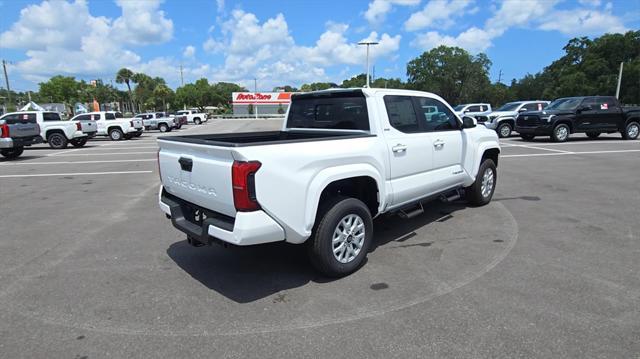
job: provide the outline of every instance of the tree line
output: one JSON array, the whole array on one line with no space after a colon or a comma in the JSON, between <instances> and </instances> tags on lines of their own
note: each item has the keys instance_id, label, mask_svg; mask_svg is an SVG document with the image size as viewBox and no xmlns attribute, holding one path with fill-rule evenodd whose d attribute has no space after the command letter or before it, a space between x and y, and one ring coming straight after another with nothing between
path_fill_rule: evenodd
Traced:
<instances>
[{"instance_id":1,"label":"tree line","mask_svg":"<svg viewBox=\"0 0 640 359\"><path fill-rule=\"evenodd\" d=\"M624 34L606 34L593 40L585 37L571 39L564 48L564 55L536 74L528 74L507 84L490 81L489 74L492 63L485 53L473 55L461 48L444 46L431 49L408 62L406 70L407 81L396 78L374 78L371 83L371 87L411 89L436 93L452 104L475 102L487 102L495 106L514 100L541 99L551 100L560 97L587 95L615 95L619 65L624 62L623 79L620 94L621 103L640 104L640 31L630 31ZM126 85L127 91L118 90L112 83L106 84L99 80L88 83L68 76L54 76L47 81L39 84L39 90L30 95L35 102L91 103L94 99L100 103L119 103L120 108L132 112L167 109L174 110L189 107L217 106L223 114L231 111L231 93L248 91L238 84L224 82L210 83L206 78L178 87L175 91L168 86L163 78L151 76L124 68L115 73L115 83ZM277 87L273 91L305 92L340 87L361 87L365 85L366 75L360 74L339 83L319 82L304 84L298 88L288 85ZM26 102L27 93L13 93L13 98ZM7 97L6 90L0 90L0 97Z\"/></svg>"}]
</instances>

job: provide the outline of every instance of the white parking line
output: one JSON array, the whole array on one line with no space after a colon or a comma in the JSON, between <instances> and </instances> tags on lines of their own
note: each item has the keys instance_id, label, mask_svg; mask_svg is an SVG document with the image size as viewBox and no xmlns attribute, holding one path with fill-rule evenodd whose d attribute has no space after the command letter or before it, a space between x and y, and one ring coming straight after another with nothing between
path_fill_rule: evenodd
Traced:
<instances>
[{"instance_id":1,"label":"white parking line","mask_svg":"<svg viewBox=\"0 0 640 359\"><path fill-rule=\"evenodd\" d=\"M524 145L513 145L513 147L518 147L531 149L544 150L553 152L566 153L572 153L571 151L567 151L554 149L547 148L534 146Z\"/></svg>"},{"instance_id":2,"label":"white parking line","mask_svg":"<svg viewBox=\"0 0 640 359\"><path fill-rule=\"evenodd\" d=\"M19 162L14 162L0 163L0 166L6 166L29 165L49 165L72 164L86 164L109 163L137 162L156 162L156 159L132 159L128 160L106 160L84 161L63 161L41 162L25 162L27 161Z\"/></svg>"},{"instance_id":3,"label":"white parking line","mask_svg":"<svg viewBox=\"0 0 640 359\"><path fill-rule=\"evenodd\" d=\"M528 143L533 144L537 146L559 146L572 145L595 144L640 144L640 141L620 140L598 140L594 141L570 141L558 143L548 142L550 143L542 142L525 142ZM500 141L509 142L510 145L515 146L524 142L520 140L509 140L501 139Z\"/></svg>"},{"instance_id":4,"label":"white parking line","mask_svg":"<svg viewBox=\"0 0 640 359\"><path fill-rule=\"evenodd\" d=\"M139 149L158 149L158 146L146 146L126 147L114 147L102 148L99 146L95 146L97 147L91 147L86 149L87 151L92 150L108 151L113 150L120 150Z\"/></svg>"},{"instance_id":5,"label":"white parking line","mask_svg":"<svg viewBox=\"0 0 640 359\"><path fill-rule=\"evenodd\" d=\"M527 154L505 155L501 155L500 158L528 157L552 156L572 155L595 154L602 154L623 153L627 153L640 152L640 148L639 150L620 150L598 151L593 151L571 152L561 152L547 153Z\"/></svg>"},{"instance_id":6,"label":"white parking line","mask_svg":"<svg viewBox=\"0 0 640 359\"><path fill-rule=\"evenodd\" d=\"M48 154L45 156L57 156L72 152L78 151L82 149L83 148L75 148L77 149L73 149L65 151L60 151Z\"/></svg>"},{"instance_id":7,"label":"white parking line","mask_svg":"<svg viewBox=\"0 0 640 359\"><path fill-rule=\"evenodd\" d=\"M80 153L66 154L62 154L55 157L61 157L82 156L112 156L121 155L142 154L155 154L158 152L156 151L141 151L137 152L129 152L107 153Z\"/></svg>"},{"instance_id":8,"label":"white parking line","mask_svg":"<svg viewBox=\"0 0 640 359\"><path fill-rule=\"evenodd\" d=\"M41 174L36 174L0 175L0 178L12 178L33 177L38 177L61 176L75 176L98 175L103 175L126 174L134 174L151 173L154 171L117 171L115 172L94 172L72 173L63 173Z\"/></svg>"}]
</instances>

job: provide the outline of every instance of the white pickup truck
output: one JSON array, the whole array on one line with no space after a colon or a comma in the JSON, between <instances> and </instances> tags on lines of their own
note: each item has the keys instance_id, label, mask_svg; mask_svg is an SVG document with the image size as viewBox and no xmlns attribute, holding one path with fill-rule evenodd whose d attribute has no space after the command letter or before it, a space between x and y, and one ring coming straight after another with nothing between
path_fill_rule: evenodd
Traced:
<instances>
[{"instance_id":1,"label":"white pickup truck","mask_svg":"<svg viewBox=\"0 0 640 359\"><path fill-rule=\"evenodd\" d=\"M58 112L38 111L25 111L6 114L13 115L17 114L25 118L35 119L40 129L40 135L44 141L48 143L51 148L56 149L65 149L70 142L75 146L82 147L88 138L88 135L82 132L82 127L79 121L63 121Z\"/></svg>"},{"instance_id":2,"label":"white pickup truck","mask_svg":"<svg viewBox=\"0 0 640 359\"><path fill-rule=\"evenodd\" d=\"M161 132L169 132L173 129L178 127L178 125L174 118L168 117L162 112L155 113L145 113L136 115L135 118L143 120L145 130L153 130L157 129Z\"/></svg>"},{"instance_id":3,"label":"white pickup truck","mask_svg":"<svg viewBox=\"0 0 640 359\"><path fill-rule=\"evenodd\" d=\"M495 189L500 148L497 133L477 124L474 118L457 116L443 99L431 93L403 90L379 89L346 89L321 91L294 95L281 131L159 137L158 161L162 185L159 194L159 205L175 227L186 234L189 243L197 246L216 242L241 246L280 241L298 244L306 242L312 265L327 276L342 276L354 272L363 262L373 241L372 218L385 213L397 213L405 217L413 217L423 212L422 203L434 199L453 201L464 195L472 205L484 205L490 201Z\"/></svg>"},{"instance_id":4,"label":"white pickup truck","mask_svg":"<svg viewBox=\"0 0 640 359\"><path fill-rule=\"evenodd\" d=\"M191 110L181 110L176 112L176 116L185 116L187 120L187 123L199 125L208 120L206 114Z\"/></svg>"},{"instance_id":5,"label":"white pickup truck","mask_svg":"<svg viewBox=\"0 0 640 359\"><path fill-rule=\"evenodd\" d=\"M143 129L141 124L139 124L139 128L136 128L133 119L127 119L117 116L119 113L108 111L102 111L98 112L91 112L77 115L70 120L74 121L78 121L81 123L95 123L97 126L97 136L108 136L111 140L116 141L124 139L129 139L142 133Z\"/></svg>"}]
</instances>

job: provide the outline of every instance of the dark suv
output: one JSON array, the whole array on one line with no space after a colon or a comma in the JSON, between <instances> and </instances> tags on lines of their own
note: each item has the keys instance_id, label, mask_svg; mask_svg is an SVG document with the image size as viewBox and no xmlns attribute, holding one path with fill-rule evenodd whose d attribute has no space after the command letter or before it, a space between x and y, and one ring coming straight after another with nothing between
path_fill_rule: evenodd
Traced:
<instances>
[{"instance_id":1,"label":"dark suv","mask_svg":"<svg viewBox=\"0 0 640 359\"><path fill-rule=\"evenodd\" d=\"M517 118L515 129L524 140L531 140L536 136L550 136L554 142L565 142L572 133L586 133L589 138L596 138L602 133L610 133L621 132L623 139L637 139L640 132L640 108L621 107L614 96L586 96L584 97L575 97L561 98L554 101L542 111L528 112L521 113Z\"/></svg>"}]
</instances>

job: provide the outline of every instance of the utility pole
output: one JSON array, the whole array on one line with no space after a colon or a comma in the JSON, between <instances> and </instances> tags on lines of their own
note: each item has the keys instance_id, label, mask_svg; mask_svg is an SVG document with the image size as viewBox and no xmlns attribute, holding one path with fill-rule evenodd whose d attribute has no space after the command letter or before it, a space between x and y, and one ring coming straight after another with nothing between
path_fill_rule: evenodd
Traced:
<instances>
[{"instance_id":1,"label":"utility pole","mask_svg":"<svg viewBox=\"0 0 640 359\"><path fill-rule=\"evenodd\" d=\"M181 82L181 86L184 86L183 70L183 66L181 62L180 66L180 70Z\"/></svg>"},{"instance_id":2,"label":"utility pole","mask_svg":"<svg viewBox=\"0 0 640 359\"><path fill-rule=\"evenodd\" d=\"M620 65L618 80L617 84L616 95L616 99L619 99L620 88L621 86L621 82L623 70L623 62L621 62Z\"/></svg>"},{"instance_id":3,"label":"utility pole","mask_svg":"<svg viewBox=\"0 0 640 359\"><path fill-rule=\"evenodd\" d=\"M6 62L3 58L2 62L4 73L6 84L8 101L8 105L11 106L12 101L11 100L11 92L9 84L9 81L7 73L6 64Z\"/></svg>"},{"instance_id":4,"label":"utility pole","mask_svg":"<svg viewBox=\"0 0 640 359\"><path fill-rule=\"evenodd\" d=\"M502 69L500 69L499 73L499 77L497 82L500 83L501 83L502 71Z\"/></svg>"},{"instance_id":5,"label":"utility pole","mask_svg":"<svg viewBox=\"0 0 640 359\"><path fill-rule=\"evenodd\" d=\"M370 67L369 58L370 46L379 44L378 42L368 41L362 41L364 42L359 42L358 45L366 45L366 83L365 87L369 88L370 86Z\"/></svg>"},{"instance_id":6,"label":"utility pole","mask_svg":"<svg viewBox=\"0 0 640 359\"><path fill-rule=\"evenodd\" d=\"M28 95L28 98L30 104L32 102L31 95L31 91L27 91Z\"/></svg>"},{"instance_id":7,"label":"utility pole","mask_svg":"<svg viewBox=\"0 0 640 359\"><path fill-rule=\"evenodd\" d=\"M254 96L255 102L254 111L256 121L258 119L258 115L257 92L257 78L254 78Z\"/></svg>"}]
</instances>

